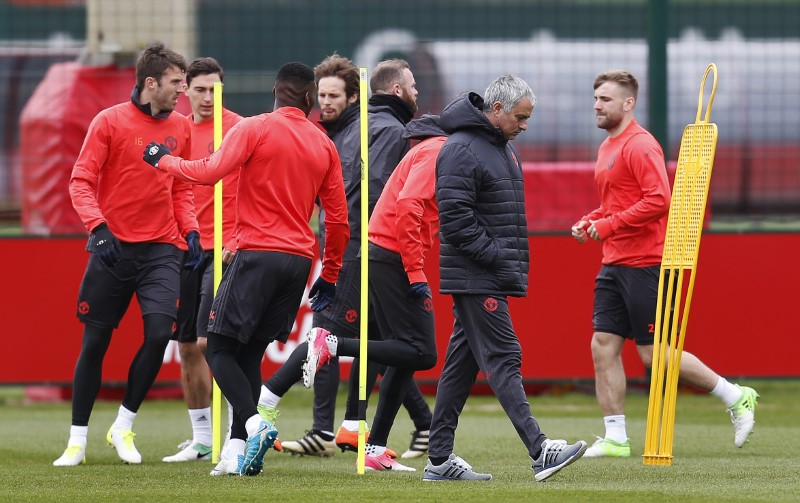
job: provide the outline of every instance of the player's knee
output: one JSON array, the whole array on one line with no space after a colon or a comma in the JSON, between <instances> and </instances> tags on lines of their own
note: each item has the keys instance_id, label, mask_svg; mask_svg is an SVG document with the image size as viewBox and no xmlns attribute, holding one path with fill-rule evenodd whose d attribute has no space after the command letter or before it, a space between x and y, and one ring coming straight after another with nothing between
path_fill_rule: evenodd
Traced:
<instances>
[{"instance_id":1,"label":"player's knee","mask_svg":"<svg viewBox=\"0 0 800 503\"><path fill-rule=\"evenodd\" d=\"M202 355L206 355L207 351L207 338L205 337L198 337L197 340L197 347L199 351L200 351Z\"/></svg>"},{"instance_id":2,"label":"player's knee","mask_svg":"<svg viewBox=\"0 0 800 503\"><path fill-rule=\"evenodd\" d=\"M437 356L434 354L428 354L420 356L419 361L418 370L428 370L434 367L437 361Z\"/></svg>"}]
</instances>

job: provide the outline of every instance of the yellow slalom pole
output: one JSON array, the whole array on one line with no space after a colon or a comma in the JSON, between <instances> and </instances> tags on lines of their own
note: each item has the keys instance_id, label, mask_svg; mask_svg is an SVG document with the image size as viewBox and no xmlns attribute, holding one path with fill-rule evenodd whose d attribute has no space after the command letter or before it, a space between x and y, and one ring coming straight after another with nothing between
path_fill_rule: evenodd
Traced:
<instances>
[{"instance_id":1,"label":"yellow slalom pole","mask_svg":"<svg viewBox=\"0 0 800 503\"><path fill-rule=\"evenodd\" d=\"M368 129L367 74L367 68L360 68L360 145L362 169L361 174L361 233L360 237L361 249L360 267L361 275L360 318L359 377L359 424L357 470L357 474L365 474L366 424L367 392L368 304L368 216L369 212L368 175L369 146Z\"/></svg>"},{"instance_id":2,"label":"yellow slalom pole","mask_svg":"<svg viewBox=\"0 0 800 503\"><path fill-rule=\"evenodd\" d=\"M214 295L216 295L222 275L222 254L223 244L222 229L223 183L221 179L215 184L214 193L214 259L213 263L214 271ZM223 430L221 426L221 411L222 395L220 389L214 378L212 385L212 460L215 464L219 462L223 441ZM218 149L222 141L223 134L222 115L222 82L214 82L214 151Z\"/></svg>"},{"instance_id":3,"label":"yellow slalom pole","mask_svg":"<svg viewBox=\"0 0 800 503\"><path fill-rule=\"evenodd\" d=\"M717 80L717 67L712 63L707 67L701 83L695 123L687 125L682 138L668 219L661 265L654 332L654 344L645 444L644 465L668 466L672 464L678 380L696 273L702 229L718 134L717 125L710 122L710 114L716 90ZM705 115L701 120L706 80L713 72L713 84Z\"/></svg>"}]
</instances>

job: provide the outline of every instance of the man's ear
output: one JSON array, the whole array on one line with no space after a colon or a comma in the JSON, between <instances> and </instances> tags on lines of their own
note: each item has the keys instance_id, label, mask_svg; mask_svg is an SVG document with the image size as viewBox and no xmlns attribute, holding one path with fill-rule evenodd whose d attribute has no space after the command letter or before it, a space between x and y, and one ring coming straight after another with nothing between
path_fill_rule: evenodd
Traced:
<instances>
[{"instance_id":1,"label":"man's ear","mask_svg":"<svg viewBox=\"0 0 800 503\"><path fill-rule=\"evenodd\" d=\"M493 113L496 117L499 117L503 112L503 106L501 102L497 101L495 101L492 105L491 109Z\"/></svg>"},{"instance_id":2,"label":"man's ear","mask_svg":"<svg viewBox=\"0 0 800 503\"><path fill-rule=\"evenodd\" d=\"M358 93L356 93L354 94L348 98L348 104L352 104L358 101L359 97Z\"/></svg>"}]
</instances>

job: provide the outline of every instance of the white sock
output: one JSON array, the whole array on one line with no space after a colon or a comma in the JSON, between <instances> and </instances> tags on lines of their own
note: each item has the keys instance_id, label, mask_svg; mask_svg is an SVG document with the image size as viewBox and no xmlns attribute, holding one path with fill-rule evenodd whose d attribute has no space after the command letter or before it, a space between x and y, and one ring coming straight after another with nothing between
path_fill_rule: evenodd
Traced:
<instances>
[{"instance_id":1,"label":"white sock","mask_svg":"<svg viewBox=\"0 0 800 503\"><path fill-rule=\"evenodd\" d=\"M193 432L193 443L199 443L208 446L212 446L212 437L211 410L209 406L205 408L188 410Z\"/></svg>"},{"instance_id":2,"label":"white sock","mask_svg":"<svg viewBox=\"0 0 800 503\"><path fill-rule=\"evenodd\" d=\"M260 424L262 420L259 414L255 414L248 419L245 424L245 427L248 434L248 438L252 437L258 430Z\"/></svg>"},{"instance_id":3,"label":"white sock","mask_svg":"<svg viewBox=\"0 0 800 503\"><path fill-rule=\"evenodd\" d=\"M117 417L113 425L113 429L126 430L131 430L133 426L133 422L137 414L136 412L133 412L124 407L125 406L120 405Z\"/></svg>"},{"instance_id":4,"label":"white sock","mask_svg":"<svg viewBox=\"0 0 800 503\"><path fill-rule=\"evenodd\" d=\"M710 393L714 396L719 397L726 407L729 407L736 403L742 395L741 389L737 386L729 382L725 378L720 377L715 387Z\"/></svg>"},{"instance_id":5,"label":"white sock","mask_svg":"<svg viewBox=\"0 0 800 503\"><path fill-rule=\"evenodd\" d=\"M229 442L226 451L223 452L223 456L227 459L234 458L239 455L244 455L246 443L245 440L232 438Z\"/></svg>"},{"instance_id":6,"label":"white sock","mask_svg":"<svg viewBox=\"0 0 800 503\"><path fill-rule=\"evenodd\" d=\"M604 420L606 431L605 438L621 443L625 443L628 439L626 431L625 415L613 415L609 416L605 416Z\"/></svg>"},{"instance_id":7,"label":"white sock","mask_svg":"<svg viewBox=\"0 0 800 503\"><path fill-rule=\"evenodd\" d=\"M259 399L258 404L263 406L275 408L277 407L282 397L275 394L264 385L262 385Z\"/></svg>"},{"instance_id":8,"label":"white sock","mask_svg":"<svg viewBox=\"0 0 800 503\"><path fill-rule=\"evenodd\" d=\"M367 443L365 447L365 454L371 456L380 456L386 452L386 446L379 446Z\"/></svg>"},{"instance_id":9,"label":"white sock","mask_svg":"<svg viewBox=\"0 0 800 503\"><path fill-rule=\"evenodd\" d=\"M357 432L359 428L359 420L343 420L341 426L347 430L353 432Z\"/></svg>"},{"instance_id":10,"label":"white sock","mask_svg":"<svg viewBox=\"0 0 800 503\"><path fill-rule=\"evenodd\" d=\"M228 414L228 424L226 436L226 439L230 439L231 431L233 420L233 407L227 399L226 399Z\"/></svg>"},{"instance_id":11,"label":"white sock","mask_svg":"<svg viewBox=\"0 0 800 503\"><path fill-rule=\"evenodd\" d=\"M72 425L70 429L70 437L68 441L68 447L77 445L85 448L87 446L88 426L78 426Z\"/></svg>"},{"instance_id":12,"label":"white sock","mask_svg":"<svg viewBox=\"0 0 800 503\"><path fill-rule=\"evenodd\" d=\"M326 341L327 345L332 357L336 357L337 355L338 338L334 334L329 333L326 337Z\"/></svg>"}]
</instances>

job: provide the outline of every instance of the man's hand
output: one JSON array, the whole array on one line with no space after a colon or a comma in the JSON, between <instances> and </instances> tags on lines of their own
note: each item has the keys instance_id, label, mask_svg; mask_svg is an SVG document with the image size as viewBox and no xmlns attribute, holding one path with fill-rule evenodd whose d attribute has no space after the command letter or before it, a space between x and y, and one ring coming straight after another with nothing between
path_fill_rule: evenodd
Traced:
<instances>
[{"instance_id":1,"label":"man's hand","mask_svg":"<svg viewBox=\"0 0 800 503\"><path fill-rule=\"evenodd\" d=\"M197 270L203 260L203 249L200 242L200 234L196 231L191 231L186 235L186 240L188 247L188 255L183 267L186 269Z\"/></svg>"},{"instance_id":2,"label":"man's hand","mask_svg":"<svg viewBox=\"0 0 800 503\"><path fill-rule=\"evenodd\" d=\"M587 230L591 224L588 221L582 220L572 226L571 231L573 237L580 243L584 243L588 237Z\"/></svg>"},{"instance_id":3,"label":"man's hand","mask_svg":"<svg viewBox=\"0 0 800 503\"><path fill-rule=\"evenodd\" d=\"M118 263L121 252L121 245L119 241L108 228L107 224L104 222L94 228L91 235L88 248L89 251L97 255L101 262L108 267L112 268Z\"/></svg>"},{"instance_id":4,"label":"man's hand","mask_svg":"<svg viewBox=\"0 0 800 503\"><path fill-rule=\"evenodd\" d=\"M589 236L593 239L597 241L601 241L601 239L597 230L595 226L595 221L592 221L586 231Z\"/></svg>"},{"instance_id":5,"label":"man's hand","mask_svg":"<svg viewBox=\"0 0 800 503\"><path fill-rule=\"evenodd\" d=\"M411 284L407 295L408 297L418 299L426 296L430 298L433 296L427 282L416 282Z\"/></svg>"},{"instance_id":6,"label":"man's hand","mask_svg":"<svg viewBox=\"0 0 800 503\"><path fill-rule=\"evenodd\" d=\"M155 142L150 142L146 147L143 153L143 157L144 161L157 168L160 160L163 156L170 154L170 150L166 145Z\"/></svg>"},{"instance_id":7,"label":"man's hand","mask_svg":"<svg viewBox=\"0 0 800 503\"><path fill-rule=\"evenodd\" d=\"M336 287L334 283L326 281L320 277L315 282L309 291L309 297L311 301L311 307L314 312L319 312L327 308L333 301L335 297L335 291Z\"/></svg>"}]
</instances>

